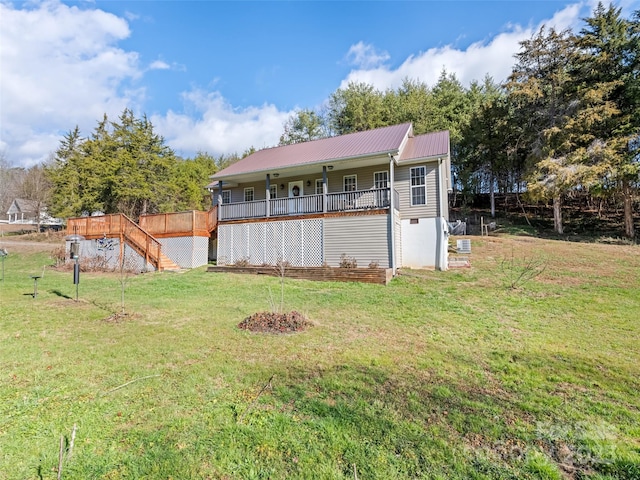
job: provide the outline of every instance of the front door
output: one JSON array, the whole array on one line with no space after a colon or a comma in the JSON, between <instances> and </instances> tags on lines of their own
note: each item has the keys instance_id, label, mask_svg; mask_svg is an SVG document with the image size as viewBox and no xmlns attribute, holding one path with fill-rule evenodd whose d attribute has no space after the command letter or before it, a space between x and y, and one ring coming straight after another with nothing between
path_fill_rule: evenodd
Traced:
<instances>
[{"instance_id":1,"label":"front door","mask_svg":"<svg viewBox=\"0 0 640 480\"><path fill-rule=\"evenodd\" d=\"M288 183L288 197L290 198L289 205L289 214L302 213L303 211L302 206L302 202L301 198L303 195L303 181L294 181Z\"/></svg>"}]
</instances>

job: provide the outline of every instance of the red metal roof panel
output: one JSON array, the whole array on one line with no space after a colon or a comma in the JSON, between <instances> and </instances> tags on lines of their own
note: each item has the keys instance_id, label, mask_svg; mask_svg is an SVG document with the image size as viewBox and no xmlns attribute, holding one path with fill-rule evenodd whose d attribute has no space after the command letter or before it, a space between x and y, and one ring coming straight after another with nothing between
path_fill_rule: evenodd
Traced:
<instances>
[{"instance_id":1,"label":"red metal roof panel","mask_svg":"<svg viewBox=\"0 0 640 480\"><path fill-rule=\"evenodd\" d=\"M420 135L415 137L409 138L405 149L402 151L398 160L401 162L411 160L439 156L445 156L449 154L449 131L441 131Z\"/></svg>"},{"instance_id":2,"label":"red metal roof panel","mask_svg":"<svg viewBox=\"0 0 640 480\"><path fill-rule=\"evenodd\" d=\"M397 152L405 139L411 132L411 123L406 123L382 128L296 144L270 148L261 150L235 163L212 176L211 178L221 178L261 171L266 171L307 164L318 163L325 161L344 159L362 156Z\"/></svg>"}]
</instances>

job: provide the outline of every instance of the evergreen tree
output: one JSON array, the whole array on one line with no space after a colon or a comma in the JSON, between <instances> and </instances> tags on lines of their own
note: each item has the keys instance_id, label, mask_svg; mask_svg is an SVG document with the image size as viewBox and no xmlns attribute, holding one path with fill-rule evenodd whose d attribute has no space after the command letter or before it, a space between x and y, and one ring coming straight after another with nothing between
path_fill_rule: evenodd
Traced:
<instances>
[{"instance_id":1,"label":"evergreen tree","mask_svg":"<svg viewBox=\"0 0 640 480\"><path fill-rule=\"evenodd\" d=\"M79 216L84 213L88 214L102 209L102 205L98 201L99 192L97 188L96 177L101 170L97 165L91 165L92 158L86 154L85 140L81 136L77 125L74 129L65 134L51 161L45 168L45 174L53 186L49 209L53 216L64 218Z\"/></svg>"},{"instance_id":2,"label":"evergreen tree","mask_svg":"<svg viewBox=\"0 0 640 480\"><path fill-rule=\"evenodd\" d=\"M364 83L352 83L345 89L339 89L330 96L329 103L329 120L332 131L339 135L369 130L388 125L385 118L383 95L372 86Z\"/></svg>"},{"instance_id":3,"label":"evergreen tree","mask_svg":"<svg viewBox=\"0 0 640 480\"><path fill-rule=\"evenodd\" d=\"M286 145L309 141L327 137L328 135L325 119L318 113L309 109L303 109L290 116L284 126L284 133L280 136L279 145Z\"/></svg>"},{"instance_id":4,"label":"evergreen tree","mask_svg":"<svg viewBox=\"0 0 640 480\"><path fill-rule=\"evenodd\" d=\"M529 40L521 42L522 50L516 56L517 62L513 69L507 85L510 99L515 107L515 120L524 126L523 139L527 146L528 157L532 164L531 171L528 181L528 193L533 199L553 200L554 230L558 233L563 233L562 206L563 197L580 183L580 170L576 168L571 152L571 146L566 140L566 132L563 127L575 106L570 97L571 83L570 69L575 53L575 44L573 36L568 31L558 32L553 29L547 30L543 26L538 33Z\"/></svg>"},{"instance_id":5,"label":"evergreen tree","mask_svg":"<svg viewBox=\"0 0 640 480\"><path fill-rule=\"evenodd\" d=\"M136 220L141 215L171 210L176 197L176 187L172 177L177 160L172 150L164 144L164 139L153 131L153 126L146 116L137 120L131 110L126 109L121 115L118 123L112 123L113 130L108 143L102 152L108 165L107 187L103 197L107 211L124 213Z\"/></svg>"},{"instance_id":6,"label":"evergreen tree","mask_svg":"<svg viewBox=\"0 0 640 480\"><path fill-rule=\"evenodd\" d=\"M383 100L384 109L386 116L386 121L388 125L398 124L412 122L415 135L429 132L434 130L433 98L431 91L426 83L405 78L399 88L395 91L391 89L384 93Z\"/></svg>"},{"instance_id":7,"label":"evergreen tree","mask_svg":"<svg viewBox=\"0 0 640 480\"><path fill-rule=\"evenodd\" d=\"M203 152L198 152L194 159L178 160L174 176L174 180L177 188L177 197L174 209L178 211L189 210L208 210L211 206L211 199L205 187L210 183L209 176L215 173L218 169L215 158L207 153Z\"/></svg>"},{"instance_id":8,"label":"evergreen tree","mask_svg":"<svg viewBox=\"0 0 640 480\"><path fill-rule=\"evenodd\" d=\"M153 126L146 116L136 119L131 110L125 109L116 122L110 122L105 115L88 139L81 139L78 127L64 136L52 162L47 168L47 175L54 187L51 212L60 217L78 216L99 211L106 213L124 213L136 220L142 214L173 211L177 203L176 158L172 150L164 145L164 139L153 131Z\"/></svg>"},{"instance_id":9,"label":"evergreen tree","mask_svg":"<svg viewBox=\"0 0 640 480\"><path fill-rule=\"evenodd\" d=\"M630 238L634 238L635 232L633 220L633 198L637 192L640 169L637 140L640 135L639 111L640 107L639 71L640 53L640 36L637 11L635 22L622 18L620 9L610 5L607 9L600 2L591 17L585 19L586 27L582 29L577 40L580 52L577 58L574 74L578 87L579 110L570 123L570 127L578 145L577 153L584 161L592 166L592 172L603 193L620 192L623 198L625 235Z\"/></svg>"}]
</instances>

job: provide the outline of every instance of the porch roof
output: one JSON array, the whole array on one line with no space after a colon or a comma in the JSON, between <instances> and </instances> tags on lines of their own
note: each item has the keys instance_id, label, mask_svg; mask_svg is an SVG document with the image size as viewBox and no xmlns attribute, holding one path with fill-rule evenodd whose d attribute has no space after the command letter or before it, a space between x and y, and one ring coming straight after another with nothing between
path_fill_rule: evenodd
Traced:
<instances>
[{"instance_id":1,"label":"porch roof","mask_svg":"<svg viewBox=\"0 0 640 480\"><path fill-rule=\"evenodd\" d=\"M211 176L215 180L259 172L265 172L292 167L344 160L369 156L392 154L397 155L412 133L412 126L410 122L398 125L306 142L264 149L252 154Z\"/></svg>"}]
</instances>

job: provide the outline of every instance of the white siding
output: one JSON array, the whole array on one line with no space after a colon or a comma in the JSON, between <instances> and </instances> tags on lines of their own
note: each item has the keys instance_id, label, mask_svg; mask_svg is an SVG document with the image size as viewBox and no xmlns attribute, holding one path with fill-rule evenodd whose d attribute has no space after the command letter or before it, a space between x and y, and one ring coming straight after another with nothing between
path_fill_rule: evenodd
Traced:
<instances>
[{"instance_id":1,"label":"white siding","mask_svg":"<svg viewBox=\"0 0 640 480\"><path fill-rule=\"evenodd\" d=\"M325 261L330 267L339 266L342 253L356 259L358 267L367 267L372 261L377 262L381 268L389 268L389 238L388 215L372 215L326 218L324 226L324 241Z\"/></svg>"},{"instance_id":2,"label":"white siding","mask_svg":"<svg viewBox=\"0 0 640 480\"><path fill-rule=\"evenodd\" d=\"M402 265L402 227L400 215L397 211L394 214L394 219L395 223L394 228L395 237L394 235L395 258L395 267L399 269Z\"/></svg>"},{"instance_id":3,"label":"white siding","mask_svg":"<svg viewBox=\"0 0 640 480\"><path fill-rule=\"evenodd\" d=\"M435 217L439 215L438 204L440 197L437 178L437 163L432 162L427 164L404 165L396 167L394 171L395 175L395 188L398 192L400 200L398 208L403 219ZM426 166L426 191L427 205L411 206L410 175L410 168L416 166L422 165Z\"/></svg>"}]
</instances>

